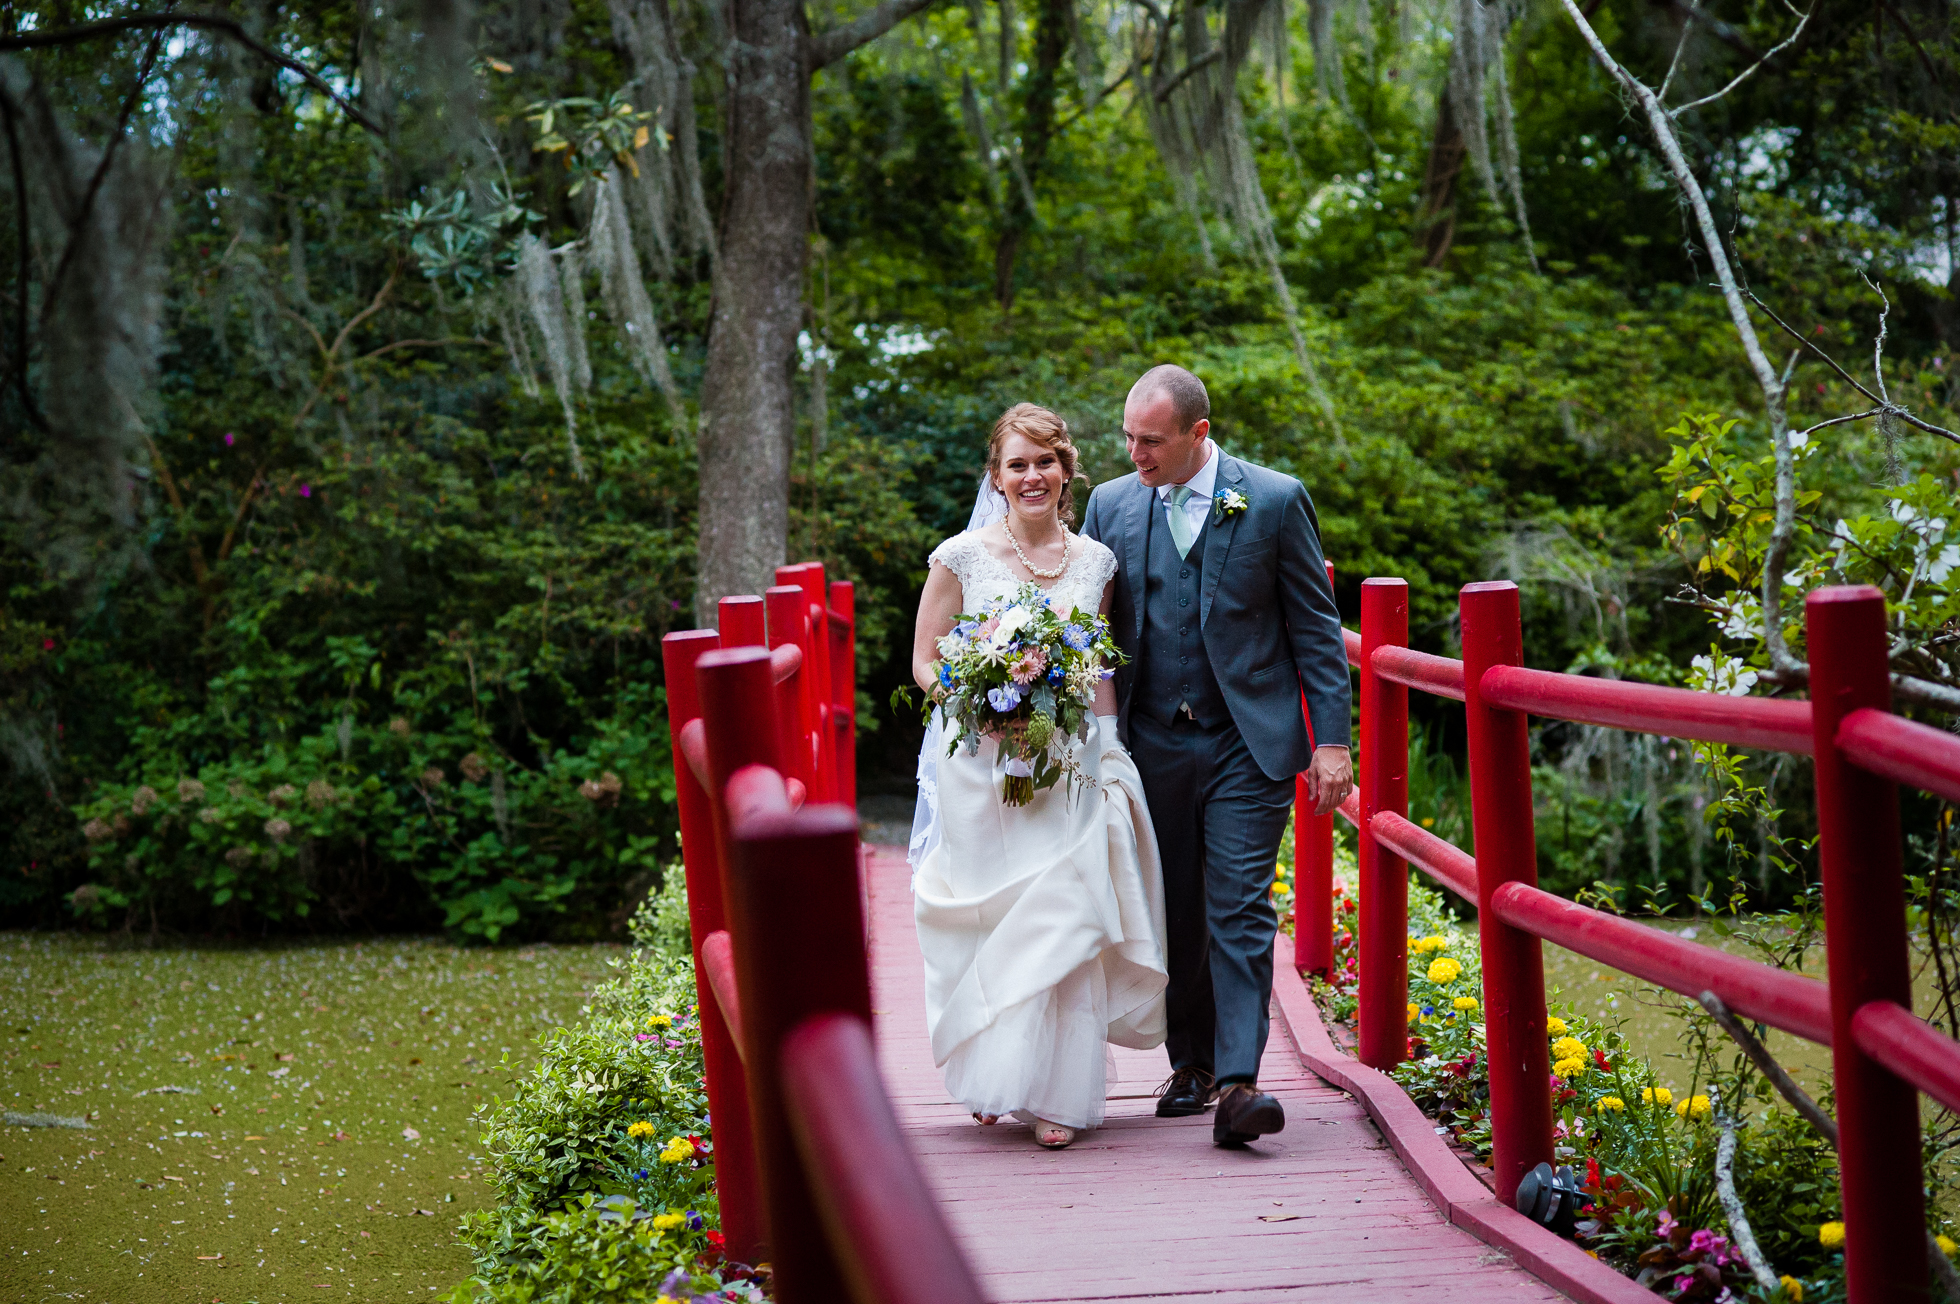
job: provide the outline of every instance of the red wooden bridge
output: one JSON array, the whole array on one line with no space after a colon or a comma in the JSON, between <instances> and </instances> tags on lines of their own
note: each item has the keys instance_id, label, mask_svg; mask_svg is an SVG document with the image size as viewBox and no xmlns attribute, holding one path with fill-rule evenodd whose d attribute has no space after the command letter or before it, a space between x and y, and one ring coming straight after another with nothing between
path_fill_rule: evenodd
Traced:
<instances>
[{"instance_id":1,"label":"red wooden bridge","mask_svg":"<svg viewBox=\"0 0 1960 1304\"><path fill-rule=\"evenodd\" d=\"M926 1042L921 966L902 849L859 846L855 814L853 589L812 564L782 568L766 595L723 600L718 629L668 635L665 660L724 1230L732 1257L773 1263L778 1300L905 1304L1186 1298L1263 1301L1421 1292L1427 1298L1651 1300L1653 1296L1509 1207L1521 1177L1553 1155L1541 938L1691 997L1711 990L1741 1015L1831 1046L1836 1086L1848 1293L1854 1304L1928 1299L1918 1093L1960 1109L1960 1046L1912 1014L1897 787L1905 783L1960 802L1960 739L1891 714L1883 595L1871 588L1819 589L1807 601L1810 701L1738 698L1524 669L1517 589L1508 583L1469 584L1462 592L1463 661L1407 649L1407 585L1391 578L1364 582L1360 632L1347 634L1349 660L1360 672L1360 789L1342 812L1360 831L1360 1057L1335 1050L1298 976L1331 960L1331 818L1299 813L1295 939L1280 938L1275 1029L1260 1078L1287 1106L1288 1129L1241 1152L1213 1148L1207 1119L1156 1120L1151 1091L1166 1070L1160 1053L1117 1052L1108 1123L1063 1152L1038 1151L1021 1127L980 1128L947 1098ZM1814 757L1829 983L1754 964L1560 899L1537 888L1527 726L1531 715ZM1411 865L1478 906L1491 1081L1494 1190L1472 1176L1384 1072L1406 1054L1406 884ZM1466 704L1476 859L1407 821L1407 693L1412 687Z\"/></svg>"}]
</instances>

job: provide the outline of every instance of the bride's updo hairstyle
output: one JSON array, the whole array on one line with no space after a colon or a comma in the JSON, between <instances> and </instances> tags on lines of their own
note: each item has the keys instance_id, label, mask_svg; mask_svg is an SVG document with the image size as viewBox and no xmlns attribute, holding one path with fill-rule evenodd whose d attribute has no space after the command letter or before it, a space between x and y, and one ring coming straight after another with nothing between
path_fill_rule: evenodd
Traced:
<instances>
[{"instance_id":1,"label":"bride's updo hairstyle","mask_svg":"<svg viewBox=\"0 0 1960 1304\"><path fill-rule=\"evenodd\" d=\"M1073 485L1077 475L1077 451L1070 438L1066 422L1054 412L1038 405L1024 402L1010 407L995 422L990 436L985 473L989 482L1001 489L999 481L1002 459L1002 447L1009 434L1019 434L1055 453L1063 472L1063 481L1058 501L1058 517L1065 526L1074 524Z\"/></svg>"}]
</instances>

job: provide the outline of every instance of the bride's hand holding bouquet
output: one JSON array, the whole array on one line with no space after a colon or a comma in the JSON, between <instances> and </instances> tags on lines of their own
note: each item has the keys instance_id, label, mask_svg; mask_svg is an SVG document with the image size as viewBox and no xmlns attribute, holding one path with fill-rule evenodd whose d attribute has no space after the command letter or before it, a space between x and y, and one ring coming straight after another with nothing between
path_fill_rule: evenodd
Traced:
<instances>
[{"instance_id":1,"label":"bride's hand holding bouquet","mask_svg":"<svg viewBox=\"0 0 1960 1304\"><path fill-rule=\"evenodd\" d=\"M1074 609L1058 612L1038 585L1023 584L1010 598L991 600L977 612L957 615L953 630L938 641L939 660L933 664L939 705L948 723L948 756L964 743L968 755L976 753L982 736L996 738L1006 762L1004 799L1009 806L1027 805L1037 791L1053 786L1062 774L1079 775L1072 744L1085 737L1097 686L1124 660L1103 616Z\"/></svg>"}]
</instances>

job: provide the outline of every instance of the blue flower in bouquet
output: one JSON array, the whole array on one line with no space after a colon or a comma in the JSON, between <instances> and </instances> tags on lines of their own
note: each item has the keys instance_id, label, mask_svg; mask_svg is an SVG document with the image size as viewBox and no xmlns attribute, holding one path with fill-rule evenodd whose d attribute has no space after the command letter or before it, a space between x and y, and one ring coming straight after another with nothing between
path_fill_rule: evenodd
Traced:
<instances>
[{"instance_id":1,"label":"blue flower in bouquet","mask_svg":"<svg viewBox=\"0 0 1960 1304\"><path fill-rule=\"evenodd\" d=\"M987 696L989 703L995 711L1006 713L1017 707L1022 699L1021 690L1012 683L989 690Z\"/></svg>"},{"instance_id":2,"label":"blue flower in bouquet","mask_svg":"<svg viewBox=\"0 0 1960 1304\"><path fill-rule=\"evenodd\" d=\"M942 662L938 670L938 678L941 685L949 689L954 686L954 678L949 666Z\"/></svg>"},{"instance_id":3,"label":"blue flower in bouquet","mask_svg":"<svg viewBox=\"0 0 1960 1304\"><path fill-rule=\"evenodd\" d=\"M1047 682L1052 685L1060 685L1066 679L1066 670L1061 664L1054 664L1048 671L1046 677Z\"/></svg>"},{"instance_id":4,"label":"blue flower in bouquet","mask_svg":"<svg viewBox=\"0 0 1960 1304\"><path fill-rule=\"evenodd\" d=\"M1061 636L1065 644L1074 650L1081 651L1088 649L1094 639L1091 631L1076 623L1071 623L1062 630Z\"/></svg>"}]
</instances>

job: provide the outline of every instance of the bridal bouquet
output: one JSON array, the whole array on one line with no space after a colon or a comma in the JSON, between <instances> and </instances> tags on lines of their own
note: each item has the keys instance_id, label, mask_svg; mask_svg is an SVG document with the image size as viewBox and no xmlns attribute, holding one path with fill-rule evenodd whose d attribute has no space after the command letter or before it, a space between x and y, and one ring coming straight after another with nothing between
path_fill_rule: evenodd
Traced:
<instances>
[{"instance_id":1,"label":"bridal bouquet","mask_svg":"<svg viewBox=\"0 0 1960 1304\"><path fill-rule=\"evenodd\" d=\"M998 738L1006 763L1005 800L1009 806L1027 805L1037 791L1052 786L1063 773L1079 774L1069 742L1084 737L1096 687L1123 659L1102 616L1078 611L1058 612L1040 586L1024 583L1011 597L989 601L976 613L958 615L953 631L939 641L936 673L943 692L939 704L950 727L948 755L963 742L969 755L976 753L982 737Z\"/></svg>"}]
</instances>

